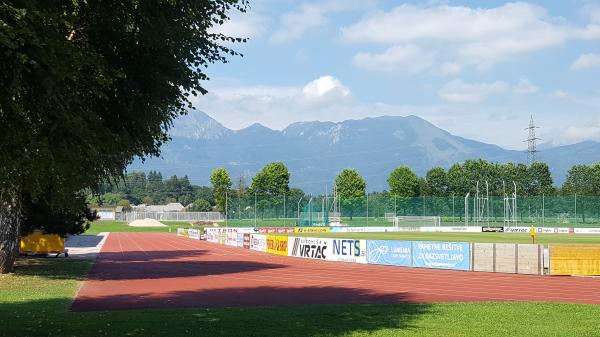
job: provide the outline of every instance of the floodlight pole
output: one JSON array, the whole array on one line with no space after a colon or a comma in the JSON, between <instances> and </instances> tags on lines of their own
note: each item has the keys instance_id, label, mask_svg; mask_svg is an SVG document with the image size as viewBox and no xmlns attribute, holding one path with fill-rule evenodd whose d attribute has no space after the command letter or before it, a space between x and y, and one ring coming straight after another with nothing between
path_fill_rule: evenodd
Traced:
<instances>
[{"instance_id":1,"label":"floodlight pole","mask_svg":"<svg viewBox=\"0 0 600 337\"><path fill-rule=\"evenodd\" d=\"M297 211L298 225L301 223L299 223L300 221L300 204L302 200L304 197L305 196L301 196L298 202L297 207Z\"/></svg>"},{"instance_id":2,"label":"floodlight pole","mask_svg":"<svg viewBox=\"0 0 600 337\"><path fill-rule=\"evenodd\" d=\"M226 190L225 195L225 199L226 203L225 208L225 220L226 228L228 225L228 194Z\"/></svg>"},{"instance_id":3,"label":"floodlight pole","mask_svg":"<svg viewBox=\"0 0 600 337\"><path fill-rule=\"evenodd\" d=\"M468 199L470 195L470 192L468 192L465 197L465 226L467 226L469 225L468 216L469 213L468 208Z\"/></svg>"},{"instance_id":4,"label":"floodlight pole","mask_svg":"<svg viewBox=\"0 0 600 337\"><path fill-rule=\"evenodd\" d=\"M367 192L366 197L366 223L368 227L369 213L369 195Z\"/></svg>"},{"instance_id":5,"label":"floodlight pole","mask_svg":"<svg viewBox=\"0 0 600 337\"><path fill-rule=\"evenodd\" d=\"M452 197L452 223L454 227L455 221L455 196L453 192Z\"/></svg>"},{"instance_id":6,"label":"floodlight pole","mask_svg":"<svg viewBox=\"0 0 600 337\"><path fill-rule=\"evenodd\" d=\"M257 226L257 195L255 191L255 196L254 201L255 201L254 205L255 204L254 211L255 215L254 213L254 224L256 228Z\"/></svg>"}]
</instances>

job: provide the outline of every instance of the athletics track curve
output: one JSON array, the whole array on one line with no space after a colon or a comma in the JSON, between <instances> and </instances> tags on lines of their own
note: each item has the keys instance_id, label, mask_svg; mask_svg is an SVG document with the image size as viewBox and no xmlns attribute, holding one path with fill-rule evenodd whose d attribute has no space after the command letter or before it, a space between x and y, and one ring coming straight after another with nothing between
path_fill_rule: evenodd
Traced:
<instances>
[{"instance_id":1,"label":"athletics track curve","mask_svg":"<svg viewBox=\"0 0 600 337\"><path fill-rule=\"evenodd\" d=\"M165 233L111 233L89 274L78 293L71 309L77 311L160 308L261 306L266 305L380 303L470 302L475 301L530 301L583 303L600 304L600 279L568 277L536 276L410 268L322 261L280 256L180 237Z\"/></svg>"}]
</instances>

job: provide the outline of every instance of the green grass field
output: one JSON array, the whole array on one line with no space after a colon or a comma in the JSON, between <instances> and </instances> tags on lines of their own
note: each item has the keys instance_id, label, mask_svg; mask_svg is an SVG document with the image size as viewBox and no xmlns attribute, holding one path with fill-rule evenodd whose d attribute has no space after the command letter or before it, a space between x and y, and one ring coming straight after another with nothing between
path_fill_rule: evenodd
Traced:
<instances>
[{"instance_id":1,"label":"green grass field","mask_svg":"<svg viewBox=\"0 0 600 337\"><path fill-rule=\"evenodd\" d=\"M171 222L167 221L163 222L168 227L134 227L128 226L126 222L112 221L96 221L91 223L90 224L90 228L84 233L93 235L102 232L167 232L171 232L176 233L176 229L182 227L192 227L188 222Z\"/></svg>"},{"instance_id":2,"label":"green grass field","mask_svg":"<svg viewBox=\"0 0 600 337\"><path fill-rule=\"evenodd\" d=\"M451 303L384 305L334 305L209 309L154 310L73 313L69 309L75 294L91 265L88 260L43 258L39 259L19 259L14 274L0 275L0 336L183 336L380 336L550 336L597 336L600 328L600 306L591 305L534 303Z\"/></svg>"}]
</instances>

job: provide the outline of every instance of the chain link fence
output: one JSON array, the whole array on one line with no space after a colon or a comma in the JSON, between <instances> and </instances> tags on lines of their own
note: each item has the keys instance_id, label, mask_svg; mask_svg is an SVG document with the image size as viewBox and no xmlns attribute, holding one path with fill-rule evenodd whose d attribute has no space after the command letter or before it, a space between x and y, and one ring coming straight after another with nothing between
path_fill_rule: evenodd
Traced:
<instances>
[{"instance_id":1,"label":"chain link fence","mask_svg":"<svg viewBox=\"0 0 600 337\"><path fill-rule=\"evenodd\" d=\"M507 215L504 197L490 196L477 200L473 197L456 196L442 197L398 197L381 193L358 198L336 200L338 208L334 208L334 198L317 197L263 196L228 197L226 217L231 224L266 226L294 226L304 219L311 218L314 224L322 223L325 218L339 218L340 222L352 226L392 226L394 216L404 216L441 217L441 226L484 225L505 225L507 217L511 226L519 224L524 225L549 226L600 227L600 197L578 196L555 196L517 197L514 208L511 200L506 202L510 203Z\"/></svg>"}]
</instances>

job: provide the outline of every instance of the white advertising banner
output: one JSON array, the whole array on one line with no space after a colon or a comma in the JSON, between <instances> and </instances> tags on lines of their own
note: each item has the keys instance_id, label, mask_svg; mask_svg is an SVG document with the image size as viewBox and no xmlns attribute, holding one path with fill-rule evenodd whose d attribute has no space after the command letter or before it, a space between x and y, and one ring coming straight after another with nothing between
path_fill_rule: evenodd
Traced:
<instances>
[{"instance_id":1,"label":"white advertising banner","mask_svg":"<svg viewBox=\"0 0 600 337\"><path fill-rule=\"evenodd\" d=\"M367 244L366 240L342 239L330 239L331 246L331 254L327 258L328 260L333 261L345 262L360 263L367 263Z\"/></svg>"},{"instance_id":2,"label":"white advertising banner","mask_svg":"<svg viewBox=\"0 0 600 337\"><path fill-rule=\"evenodd\" d=\"M324 260L328 260L331 255L332 251L331 239L317 238L312 238L308 237L304 238L290 237L288 244L288 255L291 256L306 258Z\"/></svg>"},{"instance_id":3,"label":"white advertising banner","mask_svg":"<svg viewBox=\"0 0 600 337\"><path fill-rule=\"evenodd\" d=\"M449 227L439 226L437 227L420 227L420 231L423 232L449 232L453 233L466 232L475 232L479 233L483 231L481 226L459 226Z\"/></svg>"},{"instance_id":4,"label":"white advertising banner","mask_svg":"<svg viewBox=\"0 0 600 337\"><path fill-rule=\"evenodd\" d=\"M266 235L260 234L251 234L250 249L259 251L266 252Z\"/></svg>"},{"instance_id":5,"label":"white advertising banner","mask_svg":"<svg viewBox=\"0 0 600 337\"><path fill-rule=\"evenodd\" d=\"M188 232L188 237L193 239L200 240L200 234L201 234L199 229L189 229Z\"/></svg>"},{"instance_id":6,"label":"white advertising banner","mask_svg":"<svg viewBox=\"0 0 600 337\"><path fill-rule=\"evenodd\" d=\"M574 232L578 234L600 234L600 228L574 228Z\"/></svg>"}]
</instances>

